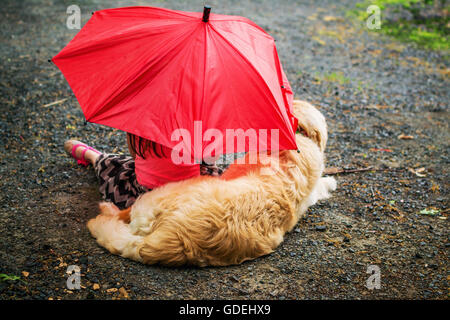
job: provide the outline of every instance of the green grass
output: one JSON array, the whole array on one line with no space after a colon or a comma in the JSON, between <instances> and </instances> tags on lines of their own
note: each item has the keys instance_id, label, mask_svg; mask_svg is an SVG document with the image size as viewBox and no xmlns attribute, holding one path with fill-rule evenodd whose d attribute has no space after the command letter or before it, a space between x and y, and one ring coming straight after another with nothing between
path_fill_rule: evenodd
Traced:
<instances>
[{"instance_id":1,"label":"green grass","mask_svg":"<svg viewBox=\"0 0 450 320\"><path fill-rule=\"evenodd\" d=\"M318 80L323 81L338 83L342 85L350 82L350 79L344 76L345 75L341 72L334 72L330 73L326 73L322 75L316 73L315 76Z\"/></svg>"},{"instance_id":2,"label":"green grass","mask_svg":"<svg viewBox=\"0 0 450 320\"><path fill-rule=\"evenodd\" d=\"M20 281L25 283L19 276L13 275L9 275L1 273L0 276L0 282L9 281Z\"/></svg>"},{"instance_id":3,"label":"green grass","mask_svg":"<svg viewBox=\"0 0 450 320\"><path fill-rule=\"evenodd\" d=\"M369 1L367 0L357 4L355 9L348 12L349 15L355 17L359 20L365 22L370 15L365 11L369 5L376 5L380 7L381 11L381 29L374 29L369 31L382 33L391 36L404 42L411 42L415 43L421 47L434 50L441 50L446 51L450 49L449 44L449 30L448 25L450 22L448 15L443 14L440 16L432 18L422 19L419 14L421 8L432 5L436 1L440 0L378 0ZM412 15L414 19L408 20L400 19L396 21L390 21L385 19L384 12L387 8L392 8L392 10L408 10ZM448 11L450 6L441 9Z\"/></svg>"}]
</instances>

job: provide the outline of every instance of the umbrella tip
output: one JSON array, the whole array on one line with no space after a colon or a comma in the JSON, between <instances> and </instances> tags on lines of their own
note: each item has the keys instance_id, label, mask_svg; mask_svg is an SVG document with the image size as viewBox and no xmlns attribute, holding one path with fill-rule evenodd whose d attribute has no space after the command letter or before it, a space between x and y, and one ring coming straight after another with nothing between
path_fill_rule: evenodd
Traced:
<instances>
[{"instance_id":1,"label":"umbrella tip","mask_svg":"<svg viewBox=\"0 0 450 320\"><path fill-rule=\"evenodd\" d=\"M51 63L53 61L50 59L48 59L48 62Z\"/></svg>"},{"instance_id":2,"label":"umbrella tip","mask_svg":"<svg viewBox=\"0 0 450 320\"><path fill-rule=\"evenodd\" d=\"M209 6L204 6L203 16L202 20L203 22L207 22L209 21L209 17L211 9L211 7Z\"/></svg>"}]
</instances>

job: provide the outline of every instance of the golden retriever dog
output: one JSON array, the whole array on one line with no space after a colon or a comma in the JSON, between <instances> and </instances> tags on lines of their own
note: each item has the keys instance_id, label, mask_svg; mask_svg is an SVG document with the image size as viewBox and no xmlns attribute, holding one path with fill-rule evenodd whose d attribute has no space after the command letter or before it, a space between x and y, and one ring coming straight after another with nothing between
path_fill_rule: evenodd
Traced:
<instances>
[{"instance_id":1,"label":"golden retriever dog","mask_svg":"<svg viewBox=\"0 0 450 320\"><path fill-rule=\"evenodd\" d=\"M221 177L202 176L183 181L168 184L141 195L130 208L120 211L114 204L105 202L100 203L100 214L88 222L88 228L99 244L114 254L148 264L159 264L171 266L189 265L204 266L221 266L237 264L271 253L282 242L284 234L292 229L308 208L319 200L328 198L337 185L333 177L321 177L324 169L324 151L327 140L327 129L325 119L317 109L308 103L296 100L294 104L294 112L299 121L299 132L296 136L299 153L295 150L283 150L276 156L270 155L276 166L264 164L260 161L254 165L233 163ZM261 170L272 170L271 175Z\"/></svg>"}]
</instances>

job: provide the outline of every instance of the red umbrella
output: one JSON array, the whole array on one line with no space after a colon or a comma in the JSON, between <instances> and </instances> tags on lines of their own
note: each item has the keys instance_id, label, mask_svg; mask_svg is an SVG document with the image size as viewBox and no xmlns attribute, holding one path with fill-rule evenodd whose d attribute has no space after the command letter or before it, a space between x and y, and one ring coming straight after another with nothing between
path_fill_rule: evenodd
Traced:
<instances>
[{"instance_id":1,"label":"red umbrella","mask_svg":"<svg viewBox=\"0 0 450 320\"><path fill-rule=\"evenodd\" d=\"M65 76L79 102L87 121L102 124L140 136L172 148L180 142L170 139L174 130L184 128L194 137L194 132L204 134L207 129L215 128L225 136L227 130L267 129L267 143L259 136L260 150L296 149L295 135L296 121L292 114L292 91L279 60L273 38L253 22L243 17L215 14L209 14L209 8L205 7L204 13L178 11L151 7L128 7L97 11L67 46L52 59ZM279 145L271 145L271 129L279 129ZM246 141L244 148L235 144L234 153L256 149ZM200 140L202 151L212 142ZM190 142L184 141L194 151L195 137ZM194 125L194 121L201 121L201 127Z\"/></svg>"}]
</instances>

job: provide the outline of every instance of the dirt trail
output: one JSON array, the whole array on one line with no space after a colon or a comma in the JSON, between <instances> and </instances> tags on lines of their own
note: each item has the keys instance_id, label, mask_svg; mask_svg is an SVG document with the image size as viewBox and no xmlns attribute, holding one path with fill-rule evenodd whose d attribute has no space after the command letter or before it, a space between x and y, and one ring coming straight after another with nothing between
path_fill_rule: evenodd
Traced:
<instances>
[{"instance_id":1,"label":"dirt trail","mask_svg":"<svg viewBox=\"0 0 450 320\"><path fill-rule=\"evenodd\" d=\"M273 254L238 266L219 268L168 268L142 265L110 254L98 246L88 232L84 224L97 213L96 205L100 199L92 169L84 170L65 154L61 143L69 137L76 137L103 150L125 153L124 134L99 125L85 124L78 104L62 75L47 59L56 54L77 32L66 28L66 8L72 1L3 1L0 16L0 49L3 57L0 69L0 273L20 276L23 281L0 281L0 299L38 299L123 298L118 289L123 287L132 299L238 299L382 299L391 298L448 299L448 206L449 94L448 61L442 54L423 50L372 33L345 18L345 12L354 6L355 1L209 1L214 12L247 16L276 38L280 58L297 97L315 103L326 116L329 126L328 166L354 168L370 166L383 170L337 175L338 188L332 199L314 206ZM125 5L118 1L80 1L83 24L94 10ZM152 1L153 5L190 11L202 11L203 1L174 1ZM66 269L70 264L81 267L81 290L66 290ZM368 265L379 265L381 273L381 290L366 289ZM398 139L401 134L414 136L411 140ZM146 4L130 0L129 4Z\"/></svg>"}]
</instances>

